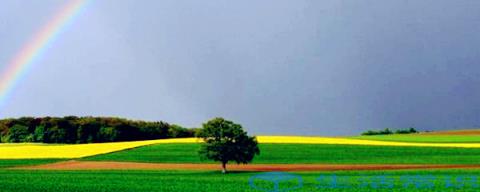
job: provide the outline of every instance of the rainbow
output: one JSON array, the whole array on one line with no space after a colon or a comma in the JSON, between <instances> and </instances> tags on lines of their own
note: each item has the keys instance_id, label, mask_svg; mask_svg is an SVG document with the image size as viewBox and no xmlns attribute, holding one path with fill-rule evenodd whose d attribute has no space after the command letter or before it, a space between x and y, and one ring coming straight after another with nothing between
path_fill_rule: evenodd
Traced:
<instances>
[{"instance_id":1,"label":"rainbow","mask_svg":"<svg viewBox=\"0 0 480 192\"><path fill-rule=\"evenodd\" d=\"M71 0L62 7L59 12L54 15L51 20L44 25L39 31L32 36L31 40L26 43L11 60L3 70L0 77L0 110L1 110L12 91L22 78L22 77L26 75L27 71L38 58L45 53L49 46L59 35L68 24L74 20L74 19L87 4L88 0Z\"/></svg>"}]
</instances>

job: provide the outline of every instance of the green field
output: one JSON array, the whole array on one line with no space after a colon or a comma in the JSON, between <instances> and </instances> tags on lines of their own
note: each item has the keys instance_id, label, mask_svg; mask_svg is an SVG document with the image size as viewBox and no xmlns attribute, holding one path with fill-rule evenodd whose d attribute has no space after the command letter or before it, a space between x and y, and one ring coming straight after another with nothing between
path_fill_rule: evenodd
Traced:
<instances>
[{"instance_id":1,"label":"green field","mask_svg":"<svg viewBox=\"0 0 480 192\"><path fill-rule=\"evenodd\" d=\"M415 147L377 146L349 145L329 145L307 144L260 144L261 154L254 159L253 163L264 164L276 164L315 163L361 164L384 163L407 164L480 164L480 149L462 148ZM209 161L201 160L197 153L200 146L197 144L158 144L109 154L101 155L85 158L85 160L118 161L146 162L165 163L213 163Z\"/></svg>"},{"instance_id":2,"label":"green field","mask_svg":"<svg viewBox=\"0 0 480 192\"><path fill-rule=\"evenodd\" d=\"M23 166L34 165L51 163L55 162L62 161L62 159L17 159L11 159L13 160L7 159L0 159L0 168L5 168L19 166Z\"/></svg>"},{"instance_id":3,"label":"green field","mask_svg":"<svg viewBox=\"0 0 480 192\"><path fill-rule=\"evenodd\" d=\"M185 191L206 192L259 192L250 187L249 178L258 173L250 172L245 172L223 175L216 172L194 171L73 171L1 171L0 188L2 192L19 192L42 191L69 192L157 192L181 192ZM297 173L303 178L303 187L294 192L337 191L452 191L478 191L478 181L471 182L464 186L456 185L447 188L447 181L454 183L454 177L468 175L480 175L480 171L461 171L452 170L448 171L410 171L366 172L335 172ZM415 189L413 182L406 186L407 181L401 179L408 175L414 176L418 175L435 177L433 189ZM394 181L393 189L388 189L386 185L374 187L371 182L382 175ZM338 185L349 186L350 188L331 189L332 179L332 174L336 174L338 178L346 178L338 181ZM286 182L281 187L298 184L296 182ZM266 187L272 187L267 183L256 182L256 184ZM319 179L322 174L327 177Z\"/></svg>"},{"instance_id":4,"label":"green field","mask_svg":"<svg viewBox=\"0 0 480 192\"><path fill-rule=\"evenodd\" d=\"M234 172L224 175L216 171L142 171L138 170L124 171L87 171L45 171L9 170L5 167L41 164L66 160L64 159L32 159L28 160L0 160L0 192L26 192L30 191L51 192L131 192L181 192L185 191L208 192L261 192L250 187L248 180L259 172ZM261 154L255 158L253 163L262 164L301 164L318 163L341 164L480 164L480 149L470 148L407 147L391 146L306 144L260 144ZM324 192L351 191L355 192L380 191L398 192L403 191L478 191L480 187L480 170L465 170L415 170L393 171L343 171L321 172L301 172L293 173L301 176L303 180L303 187L291 192ZM216 163L200 159L197 153L200 144L156 144L117 152L84 158L79 160L147 162L162 163ZM433 188L416 188L414 184L401 179L407 176L415 179L418 175L423 176L434 177ZM387 185L377 186L373 183L383 176L394 182L391 190ZM462 176L473 176L464 186L454 178ZM272 189L272 183L256 180L256 184ZM283 182L280 188L296 185L296 182ZM338 177L337 188L332 188L334 175ZM414 136L410 135L401 135L406 138ZM407 142L415 142L414 138Z\"/></svg>"},{"instance_id":5,"label":"green field","mask_svg":"<svg viewBox=\"0 0 480 192\"><path fill-rule=\"evenodd\" d=\"M369 140L390 141L404 142L427 143L480 143L480 135L438 135L418 134L394 134L390 135L383 135L361 136L355 136L349 138L360 139Z\"/></svg>"}]
</instances>

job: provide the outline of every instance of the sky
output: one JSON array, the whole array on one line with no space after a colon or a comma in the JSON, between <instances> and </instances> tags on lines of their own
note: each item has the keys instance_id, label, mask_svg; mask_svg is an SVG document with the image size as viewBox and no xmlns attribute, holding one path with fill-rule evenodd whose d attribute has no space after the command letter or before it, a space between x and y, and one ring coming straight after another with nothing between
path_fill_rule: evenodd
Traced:
<instances>
[{"instance_id":1,"label":"sky","mask_svg":"<svg viewBox=\"0 0 480 192\"><path fill-rule=\"evenodd\" d=\"M438 130L480 127L480 4L478 0L393 0L389 1L367 0L363 1L349 0L246 0L236 1L214 0L205 1L191 0L103 0L92 1L62 31L19 80L0 110L0 118L28 116L115 116L133 119L164 121L190 127L198 127L208 119L221 116L239 123L250 133L258 135L355 135L368 129L399 128L414 127L420 130ZM15 55L35 33L50 20L67 1L53 0L1 0L0 5L0 75Z\"/></svg>"}]
</instances>

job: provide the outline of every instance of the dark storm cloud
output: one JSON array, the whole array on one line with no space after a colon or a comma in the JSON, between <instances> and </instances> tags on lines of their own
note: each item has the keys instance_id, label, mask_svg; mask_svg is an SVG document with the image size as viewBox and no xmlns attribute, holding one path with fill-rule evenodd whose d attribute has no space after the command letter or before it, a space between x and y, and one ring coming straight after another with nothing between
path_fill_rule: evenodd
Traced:
<instances>
[{"instance_id":1,"label":"dark storm cloud","mask_svg":"<svg viewBox=\"0 0 480 192\"><path fill-rule=\"evenodd\" d=\"M244 124L249 131L256 134L292 134L317 135L356 134L362 130L388 127L399 128L413 126L423 130L476 127L480 126L480 68L479 62L480 28L480 2L472 1L217 1L95 1L85 11L61 36L16 88L13 98L2 111L5 116L46 115L113 115L137 119L164 120L189 126L197 126L208 118L223 116ZM0 62L3 66L35 28L41 26L58 6L58 1L44 1L36 6L22 6L16 1L4 1L0 7Z\"/></svg>"}]
</instances>

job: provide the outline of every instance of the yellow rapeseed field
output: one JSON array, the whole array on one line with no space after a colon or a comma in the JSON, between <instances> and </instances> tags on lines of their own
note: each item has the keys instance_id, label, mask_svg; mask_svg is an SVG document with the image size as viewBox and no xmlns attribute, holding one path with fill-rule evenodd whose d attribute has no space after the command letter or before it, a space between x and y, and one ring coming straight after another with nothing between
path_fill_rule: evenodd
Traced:
<instances>
[{"instance_id":1,"label":"yellow rapeseed field","mask_svg":"<svg viewBox=\"0 0 480 192\"><path fill-rule=\"evenodd\" d=\"M106 143L84 144L34 144L30 143L22 144L0 144L0 159L27 159L50 158L78 158L95 155L109 153L142 146L154 144L171 143L194 143L201 142L201 140L194 138L184 138L182 139L164 139L144 141L122 142ZM282 136L257 136L259 143L281 143L304 144L343 144L364 145L387 146L412 146L435 147L453 147L476 148L480 148L480 143L418 143L396 142L382 141L364 140L344 138L324 137Z\"/></svg>"},{"instance_id":2,"label":"yellow rapeseed field","mask_svg":"<svg viewBox=\"0 0 480 192\"><path fill-rule=\"evenodd\" d=\"M28 159L51 158L78 158L95 155L109 153L142 146L154 144L169 143L190 143L197 142L198 139L194 138L187 138L185 139L164 139L144 141L122 142L105 143L83 144L67 144L61 145L55 144L49 145L51 144L0 144L0 159Z\"/></svg>"},{"instance_id":3,"label":"yellow rapeseed field","mask_svg":"<svg viewBox=\"0 0 480 192\"><path fill-rule=\"evenodd\" d=\"M258 136L257 138L260 143L285 143L308 144L339 144L362 145L387 146L408 146L431 147L451 147L474 148L480 148L480 143L415 143L403 142L381 141L369 140L359 139L355 139L335 137L316 137L294 136Z\"/></svg>"}]
</instances>

